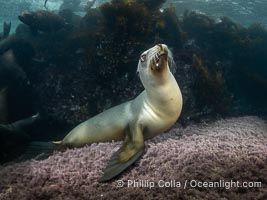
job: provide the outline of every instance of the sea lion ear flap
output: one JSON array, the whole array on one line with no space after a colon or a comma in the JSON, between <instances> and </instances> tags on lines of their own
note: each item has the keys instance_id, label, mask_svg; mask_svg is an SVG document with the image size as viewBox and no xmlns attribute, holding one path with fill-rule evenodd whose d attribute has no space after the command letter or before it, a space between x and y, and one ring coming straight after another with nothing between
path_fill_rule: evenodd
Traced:
<instances>
[{"instance_id":1,"label":"sea lion ear flap","mask_svg":"<svg viewBox=\"0 0 267 200\"><path fill-rule=\"evenodd\" d=\"M104 175L99 179L99 182L104 182L108 181L117 176L130 166L139 159L142 155L144 151L144 141L142 129L140 126L136 126L133 131L129 131L126 135L126 137L122 147L112 155L107 166L104 171Z\"/></svg>"}]
</instances>

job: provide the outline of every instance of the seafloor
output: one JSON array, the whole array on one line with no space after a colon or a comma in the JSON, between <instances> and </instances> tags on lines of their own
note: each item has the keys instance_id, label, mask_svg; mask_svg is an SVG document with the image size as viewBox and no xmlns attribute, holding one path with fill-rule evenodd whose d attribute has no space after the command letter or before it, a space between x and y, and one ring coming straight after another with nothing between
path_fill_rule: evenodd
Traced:
<instances>
[{"instance_id":1,"label":"seafloor","mask_svg":"<svg viewBox=\"0 0 267 200\"><path fill-rule=\"evenodd\" d=\"M62 152L56 152L48 158L42 161L32 160L20 163L10 163L0 167L0 199L6 200L11 199L84 199L232 199L267 199L267 121L256 117L240 117L216 121L208 124L204 123L190 125L186 128L176 127L167 133L146 142L146 151L142 159L137 162L135 166L125 172L119 179L125 182L124 187L118 187L118 179L107 183L98 183L97 180L101 177L103 169L112 153L119 148L120 142L95 144L79 149L73 149ZM260 182L262 187L200 188L195 188L188 186L184 189L185 180L189 181L194 180L211 182L216 181L227 182L231 181L248 182ZM161 180L166 182L177 181L172 187L158 187L157 183ZM137 182L137 187L127 186L128 180ZM150 183L155 183L154 187L148 188ZM183 185L179 188L179 181Z\"/></svg>"}]
</instances>

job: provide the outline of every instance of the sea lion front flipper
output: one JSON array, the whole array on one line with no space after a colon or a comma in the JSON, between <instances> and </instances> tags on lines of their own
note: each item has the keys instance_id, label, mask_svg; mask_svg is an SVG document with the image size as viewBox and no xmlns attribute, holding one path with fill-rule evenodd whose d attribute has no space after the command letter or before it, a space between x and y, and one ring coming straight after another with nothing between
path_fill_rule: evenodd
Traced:
<instances>
[{"instance_id":1,"label":"sea lion front flipper","mask_svg":"<svg viewBox=\"0 0 267 200\"><path fill-rule=\"evenodd\" d=\"M3 27L3 39L7 38L9 35L11 28L11 22L8 23L4 22Z\"/></svg>"},{"instance_id":2,"label":"sea lion front flipper","mask_svg":"<svg viewBox=\"0 0 267 200\"><path fill-rule=\"evenodd\" d=\"M122 164L119 160L119 155L120 151L115 152L112 156L109 162L107 167L106 167L104 171L104 175L97 181L101 182L105 182L110 180L118 175L130 166L140 158L143 153L143 149L142 151L137 152L131 159L123 163Z\"/></svg>"},{"instance_id":3,"label":"sea lion front flipper","mask_svg":"<svg viewBox=\"0 0 267 200\"><path fill-rule=\"evenodd\" d=\"M139 159L142 155L144 151L144 141L142 129L139 127L135 128L135 131L130 131L130 135L127 135L122 147L112 155L109 161L107 166L104 171L104 175L99 179L99 182L105 182L110 180L118 175L130 166Z\"/></svg>"}]
</instances>

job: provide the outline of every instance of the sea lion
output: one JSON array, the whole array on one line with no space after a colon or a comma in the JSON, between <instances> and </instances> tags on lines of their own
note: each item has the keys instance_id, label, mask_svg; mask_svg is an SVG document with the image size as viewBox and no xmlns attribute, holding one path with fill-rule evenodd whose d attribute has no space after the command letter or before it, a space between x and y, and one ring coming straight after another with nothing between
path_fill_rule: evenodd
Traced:
<instances>
[{"instance_id":1,"label":"sea lion","mask_svg":"<svg viewBox=\"0 0 267 200\"><path fill-rule=\"evenodd\" d=\"M27 146L31 140L31 136L28 132L39 119L39 114L37 114L30 117L23 119L21 119L12 123L8 124L0 124L0 141L2 142L0 148L0 163L7 161L15 157L16 157L16 155L20 154L23 146ZM12 154L15 153L14 155Z\"/></svg>"},{"instance_id":2,"label":"sea lion","mask_svg":"<svg viewBox=\"0 0 267 200\"><path fill-rule=\"evenodd\" d=\"M16 84L20 85L27 82L27 76L25 72L18 63L15 55L13 50L10 49L1 55L0 56L0 87L10 87Z\"/></svg>"},{"instance_id":3,"label":"sea lion","mask_svg":"<svg viewBox=\"0 0 267 200\"><path fill-rule=\"evenodd\" d=\"M64 19L58 15L52 12L44 10L40 10L36 11L27 11L18 16L19 20L25 24L31 27L32 31L52 32L58 31L66 25Z\"/></svg>"},{"instance_id":4,"label":"sea lion","mask_svg":"<svg viewBox=\"0 0 267 200\"><path fill-rule=\"evenodd\" d=\"M12 35L3 40L0 41L0 55L2 55L9 50L12 50L16 59L19 64L25 63L27 61L31 60L35 54L35 51L31 43L23 38ZM26 65L28 65L27 63Z\"/></svg>"},{"instance_id":5,"label":"sea lion","mask_svg":"<svg viewBox=\"0 0 267 200\"><path fill-rule=\"evenodd\" d=\"M31 58L34 53L32 46L23 40L12 36L0 41L0 88L8 88L8 93L6 96L7 101L6 108L8 112L8 121L15 121L28 115L32 114L33 110L32 102L31 89L30 81L26 73L29 69L27 68L31 62ZM5 113L0 113L1 116ZM2 102L2 106L4 105Z\"/></svg>"},{"instance_id":6,"label":"sea lion","mask_svg":"<svg viewBox=\"0 0 267 200\"><path fill-rule=\"evenodd\" d=\"M139 96L132 100L109 109L82 123L73 129L63 140L55 143L62 146L71 147L81 147L87 144L98 142L104 142L114 140L124 140L122 147L116 152L112 156L105 170L103 177L98 181L102 182L107 181L118 175L137 160L142 154L144 150L144 140L154 137L170 128L176 121L181 113L182 105L182 96L178 85L171 71L168 63L173 60L170 52L167 46L163 44L158 44L141 54L137 69L142 83L145 89Z\"/></svg>"}]
</instances>

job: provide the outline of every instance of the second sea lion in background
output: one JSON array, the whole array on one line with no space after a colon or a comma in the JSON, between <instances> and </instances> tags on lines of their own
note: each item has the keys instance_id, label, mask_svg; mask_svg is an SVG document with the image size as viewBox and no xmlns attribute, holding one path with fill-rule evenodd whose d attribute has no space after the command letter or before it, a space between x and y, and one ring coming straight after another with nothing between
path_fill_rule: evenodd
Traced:
<instances>
[{"instance_id":1,"label":"second sea lion in background","mask_svg":"<svg viewBox=\"0 0 267 200\"><path fill-rule=\"evenodd\" d=\"M40 10L38 11L30 11L24 12L20 15L18 16L19 20L30 27L34 31L51 32L55 32L59 30L65 26L65 21L63 18L56 14L52 12L44 10Z\"/></svg>"},{"instance_id":2,"label":"second sea lion in background","mask_svg":"<svg viewBox=\"0 0 267 200\"><path fill-rule=\"evenodd\" d=\"M0 42L0 89L7 88L8 93L7 97L8 107L8 122L16 121L30 115L35 112L33 106L31 94L31 88L30 81L27 75L27 71L29 70L31 66L32 58L35 52L31 44L23 39L14 36L10 36Z\"/></svg>"},{"instance_id":3,"label":"second sea lion in background","mask_svg":"<svg viewBox=\"0 0 267 200\"><path fill-rule=\"evenodd\" d=\"M14 157L15 157L21 153L22 149L28 145L31 140L31 135L29 135L28 130L40 119L39 114L23 119L21 119L12 123L6 124L0 124L0 141L2 142L0 146L0 163L7 161Z\"/></svg>"},{"instance_id":4,"label":"second sea lion in background","mask_svg":"<svg viewBox=\"0 0 267 200\"><path fill-rule=\"evenodd\" d=\"M0 87L10 87L18 85L18 87L25 83L25 85L28 79L27 76L25 72L18 63L15 55L13 50L10 49L1 55L0 56Z\"/></svg>"}]
</instances>

